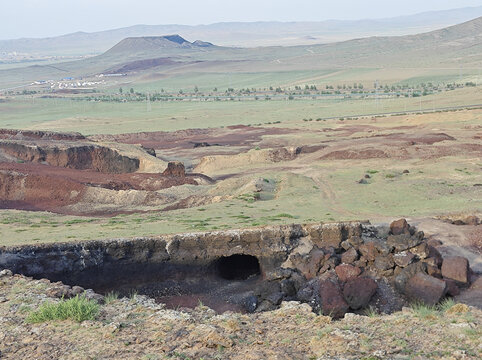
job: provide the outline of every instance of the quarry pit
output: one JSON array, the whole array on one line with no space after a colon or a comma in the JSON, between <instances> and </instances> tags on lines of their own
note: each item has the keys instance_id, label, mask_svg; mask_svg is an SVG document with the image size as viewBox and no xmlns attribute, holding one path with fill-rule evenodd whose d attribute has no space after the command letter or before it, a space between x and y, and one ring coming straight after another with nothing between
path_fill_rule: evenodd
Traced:
<instances>
[{"instance_id":1,"label":"quarry pit","mask_svg":"<svg viewBox=\"0 0 482 360\"><path fill-rule=\"evenodd\" d=\"M392 313L412 301L420 301L433 305L447 296L455 296L468 287L474 278L466 259L455 257L443 259L433 243L425 238L423 233L402 219L389 225L372 225L368 222L353 222L271 226L247 229L189 233L149 237L21 246L0 248L0 267L22 275L62 282L57 296L70 297L85 292L102 301L102 296L114 292L122 296L146 295L171 308L193 308L202 303L221 313L227 311L244 312L256 312L276 309L284 301L300 301L309 304L314 311L340 318L347 312L362 312L369 307L383 313Z\"/></svg>"}]
</instances>

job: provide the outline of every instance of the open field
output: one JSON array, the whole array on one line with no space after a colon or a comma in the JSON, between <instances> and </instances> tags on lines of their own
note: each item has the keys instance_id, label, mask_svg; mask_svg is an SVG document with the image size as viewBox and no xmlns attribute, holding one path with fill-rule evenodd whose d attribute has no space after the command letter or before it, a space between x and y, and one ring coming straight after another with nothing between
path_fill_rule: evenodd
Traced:
<instances>
[{"instance_id":1,"label":"open field","mask_svg":"<svg viewBox=\"0 0 482 360\"><path fill-rule=\"evenodd\" d=\"M281 121L273 127L305 127L324 128L327 122L308 124L302 119L312 119L315 123L317 118L358 116L390 112L399 113L407 111L429 110L447 107L480 104L482 96L481 87L460 89L442 93L415 98L363 99L336 99L281 101L276 100L205 102L154 102L116 103L73 101L69 98L45 99L22 97L10 99L0 103L0 127L58 131L79 131L86 135L102 133L125 133L143 131L171 131L192 128L216 128L233 125L264 124Z\"/></svg>"},{"instance_id":2,"label":"open field","mask_svg":"<svg viewBox=\"0 0 482 360\"><path fill-rule=\"evenodd\" d=\"M202 173L216 179L216 184L199 186L185 185L176 188L177 202L168 204L170 211L162 211L163 206L144 208L149 212L105 217L76 217L39 212L1 210L1 234L6 244L80 240L113 237L130 237L195 230L207 230L283 223L328 221L358 219L383 219L401 216L420 217L447 213L480 212L482 208L480 189L482 170L480 139L482 132L482 109L415 115L360 118L356 120L288 121L276 125L281 132L271 125L253 128L245 127L207 129L197 135L198 130L182 135L179 142L164 143L177 134L157 133L113 137L101 135L92 139L138 143L156 148L157 156L164 159L181 160L197 173ZM191 141L202 141L220 146L193 148ZM298 155L280 149L302 148ZM367 175L366 183L357 183Z\"/></svg>"}]
</instances>

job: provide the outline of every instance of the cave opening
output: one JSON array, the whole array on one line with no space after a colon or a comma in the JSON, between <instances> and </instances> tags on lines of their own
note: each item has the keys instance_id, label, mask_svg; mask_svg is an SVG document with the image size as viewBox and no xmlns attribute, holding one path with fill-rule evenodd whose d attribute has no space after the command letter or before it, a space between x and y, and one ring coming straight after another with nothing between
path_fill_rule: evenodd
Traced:
<instances>
[{"instance_id":1,"label":"cave opening","mask_svg":"<svg viewBox=\"0 0 482 360\"><path fill-rule=\"evenodd\" d=\"M255 256L242 254L236 254L231 256L223 257L219 258L216 262L216 269L217 275L224 279L229 280L246 280L252 276L260 275L261 271L259 261Z\"/></svg>"}]
</instances>

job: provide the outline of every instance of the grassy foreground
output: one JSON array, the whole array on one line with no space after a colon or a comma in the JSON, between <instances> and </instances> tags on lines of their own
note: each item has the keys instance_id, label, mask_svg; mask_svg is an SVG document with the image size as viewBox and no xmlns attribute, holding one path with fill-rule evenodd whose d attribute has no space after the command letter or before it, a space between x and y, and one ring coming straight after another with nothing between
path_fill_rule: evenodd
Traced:
<instances>
[{"instance_id":1,"label":"grassy foreground","mask_svg":"<svg viewBox=\"0 0 482 360\"><path fill-rule=\"evenodd\" d=\"M481 355L480 345L482 314L480 310L460 304L447 303L439 309L423 308L418 306L388 315L370 313L366 316L349 314L339 321L313 313L308 305L291 302L283 304L279 310L249 315L230 313L219 315L201 304L194 311L182 312L167 309L142 296L110 300L108 304L99 306L99 318L79 323L73 320L53 321L32 324L27 321L30 313L45 301L45 294L57 286L45 280L29 280L20 276L1 278L0 287L4 301L0 301L0 316L7 319L0 329L0 350L4 359L32 358L107 359L129 358L134 359L290 359L314 359L333 358L356 359L478 359ZM48 298L54 303L59 301Z\"/></svg>"}]
</instances>

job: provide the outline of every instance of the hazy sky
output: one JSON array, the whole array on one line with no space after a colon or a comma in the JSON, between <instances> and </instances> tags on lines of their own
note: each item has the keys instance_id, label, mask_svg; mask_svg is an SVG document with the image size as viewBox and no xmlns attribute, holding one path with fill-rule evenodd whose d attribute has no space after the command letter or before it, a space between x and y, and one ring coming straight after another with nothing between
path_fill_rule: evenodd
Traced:
<instances>
[{"instance_id":1,"label":"hazy sky","mask_svg":"<svg viewBox=\"0 0 482 360\"><path fill-rule=\"evenodd\" d=\"M320 21L328 19L345 19L378 18L412 14L420 12L482 5L482 0L304 0L134 0L0 0L0 39L6 39L24 37L42 37L59 35L79 31L91 32L139 24L207 24L217 22L240 21Z\"/></svg>"}]
</instances>

